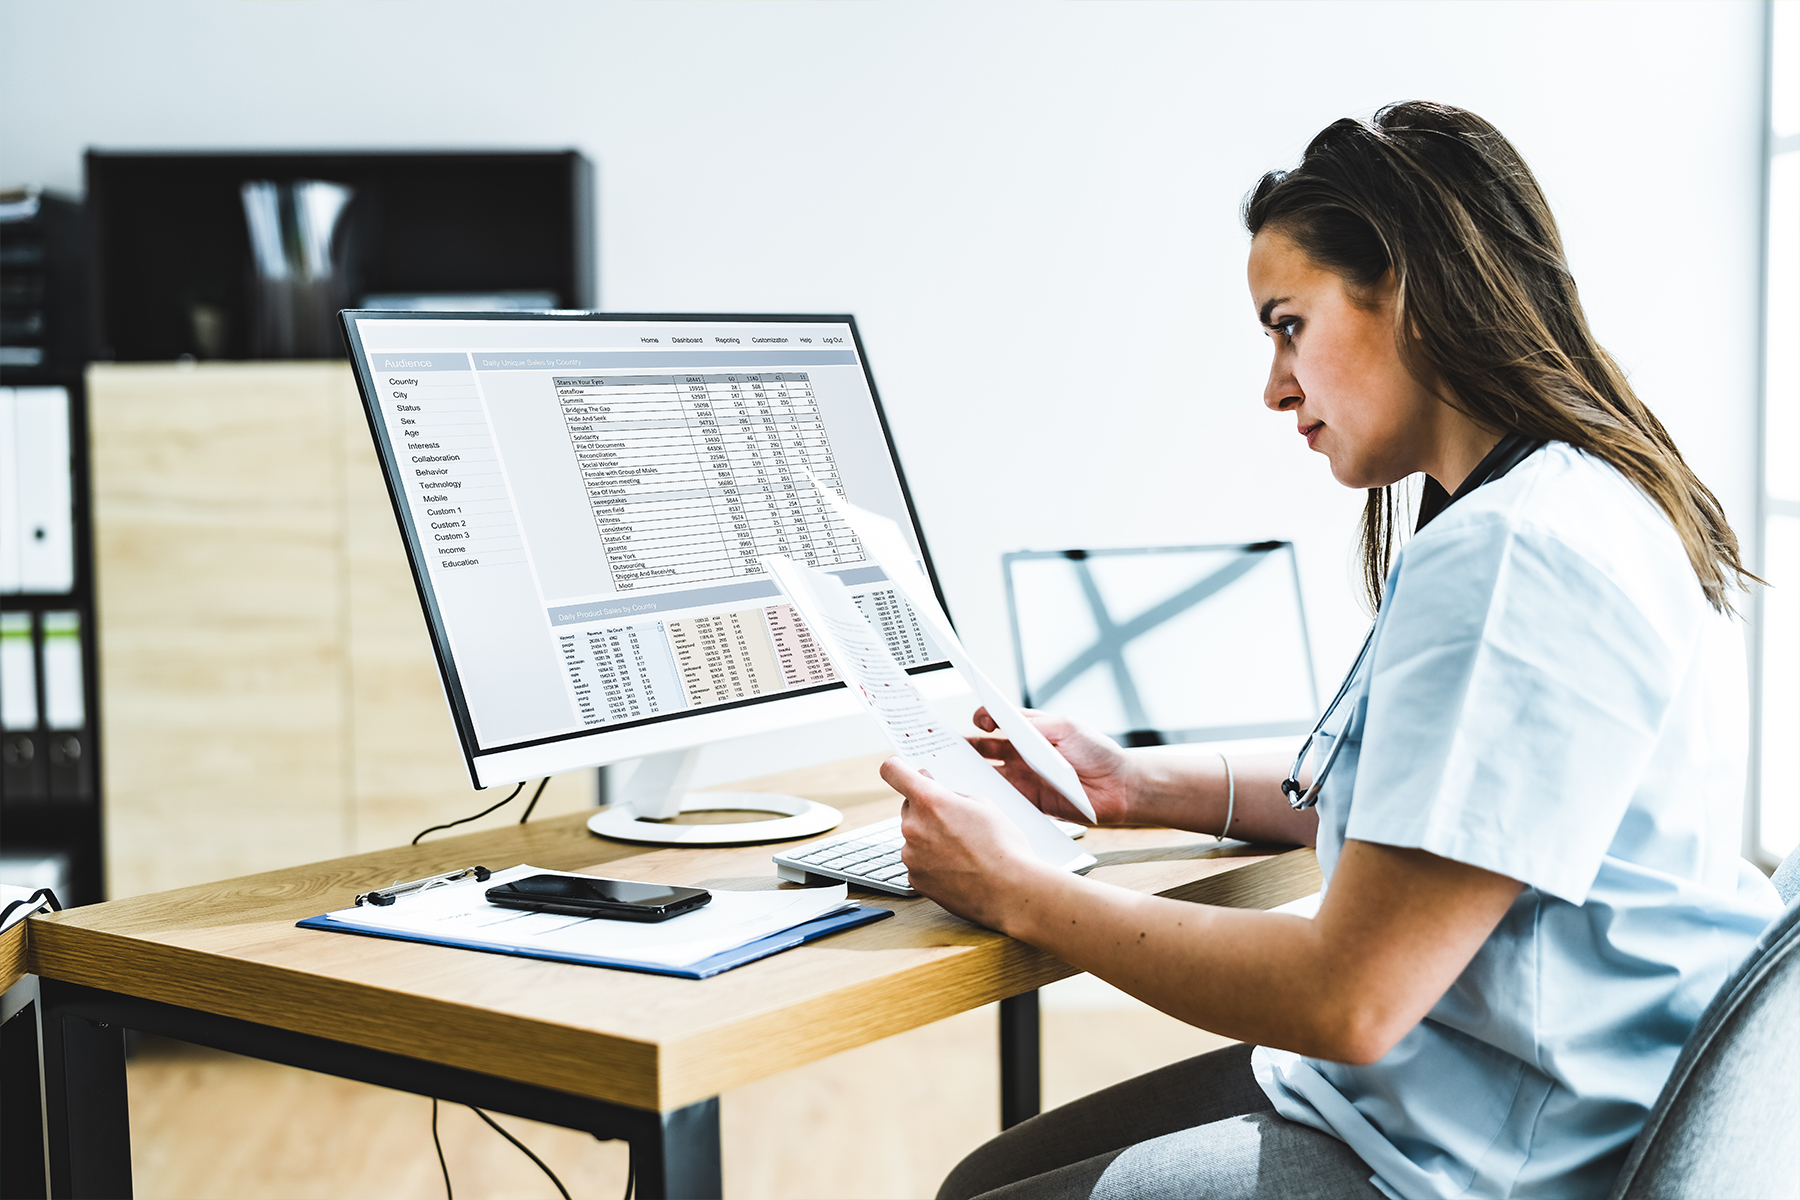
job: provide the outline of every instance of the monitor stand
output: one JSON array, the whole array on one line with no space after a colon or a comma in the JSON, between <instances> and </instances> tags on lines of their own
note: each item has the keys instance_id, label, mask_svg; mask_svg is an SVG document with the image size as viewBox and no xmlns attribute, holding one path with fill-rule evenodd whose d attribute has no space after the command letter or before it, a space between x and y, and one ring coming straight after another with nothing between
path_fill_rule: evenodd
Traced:
<instances>
[{"instance_id":1,"label":"monitor stand","mask_svg":"<svg viewBox=\"0 0 1800 1200\"><path fill-rule=\"evenodd\" d=\"M843 814L834 808L795 796L756 792L687 792L687 785L698 762L700 747L646 756L624 786L618 800L586 822L590 831L605 838L635 843L673 846L752 845L786 841L823 834L841 824ZM712 824L674 824L672 819L687 812L748 811L778 814L767 820Z\"/></svg>"}]
</instances>

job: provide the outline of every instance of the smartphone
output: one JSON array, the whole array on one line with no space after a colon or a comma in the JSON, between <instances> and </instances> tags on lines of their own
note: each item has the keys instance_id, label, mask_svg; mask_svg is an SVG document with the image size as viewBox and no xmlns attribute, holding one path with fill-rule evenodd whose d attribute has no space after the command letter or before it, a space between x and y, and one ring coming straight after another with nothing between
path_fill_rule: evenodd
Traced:
<instances>
[{"instance_id":1,"label":"smartphone","mask_svg":"<svg viewBox=\"0 0 1800 1200\"><path fill-rule=\"evenodd\" d=\"M653 922L661 921L708 904L712 895L703 889L591 877L540 874L490 888L485 894L488 901L503 907L584 917Z\"/></svg>"}]
</instances>

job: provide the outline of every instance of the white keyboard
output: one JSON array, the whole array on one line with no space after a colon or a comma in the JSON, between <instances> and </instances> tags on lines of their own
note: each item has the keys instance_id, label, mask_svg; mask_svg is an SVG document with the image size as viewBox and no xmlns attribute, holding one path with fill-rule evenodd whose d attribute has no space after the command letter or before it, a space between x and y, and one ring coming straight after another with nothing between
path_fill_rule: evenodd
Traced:
<instances>
[{"instance_id":1,"label":"white keyboard","mask_svg":"<svg viewBox=\"0 0 1800 1200\"><path fill-rule=\"evenodd\" d=\"M900 896L915 896L900 858L904 843L900 830L900 818L896 817L842 834L831 836L773 856L778 877L796 883L818 882L822 879L838 880Z\"/></svg>"},{"instance_id":2,"label":"white keyboard","mask_svg":"<svg viewBox=\"0 0 1800 1200\"><path fill-rule=\"evenodd\" d=\"M800 884L837 880L903 897L916 896L900 857L904 842L900 830L899 816L845 833L833 835L772 856L779 879ZM1055 824L1071 837L1080 837L1086 828L1058 819Z\"/></svg>"}]
</instances>

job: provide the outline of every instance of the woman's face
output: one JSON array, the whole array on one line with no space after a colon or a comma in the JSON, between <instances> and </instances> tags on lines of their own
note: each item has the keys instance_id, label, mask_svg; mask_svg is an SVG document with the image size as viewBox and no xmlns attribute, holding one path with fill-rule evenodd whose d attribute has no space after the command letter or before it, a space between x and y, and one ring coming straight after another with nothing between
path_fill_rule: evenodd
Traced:
<instances>
[{"instance_id":1,"label":"woman's face","mask_svg":"<svg viewBox=\"0 0 1800 1200\"><path fill-rule=\"evenodd\" d=\"M1309 447L1327 457L1336 480L1351 488L1383 487L1420 470L1439 476L1443 418L1453 411L1411 376L1401 361L1395 340L1393 287L1386 285L1373 308L1359 306L1347 295L1340 276L1318 266L1288 237L1267 227L1254 238L1247 268L1252 297L1275 352L1264 399L1271 410L1293 413Z\"/></svg>"}]
</instances>

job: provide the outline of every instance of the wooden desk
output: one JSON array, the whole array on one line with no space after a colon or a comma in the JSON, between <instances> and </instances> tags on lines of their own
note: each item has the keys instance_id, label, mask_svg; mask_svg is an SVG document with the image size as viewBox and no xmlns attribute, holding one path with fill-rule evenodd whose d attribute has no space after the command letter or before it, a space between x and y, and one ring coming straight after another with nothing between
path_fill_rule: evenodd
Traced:
<instances>
[{"instance_id":1,"label":"wooden desk","mask_svg":"<svg viewBox=\"0 0 1800 1200\"><path fill-rule=\"evenodd\" d=\"M1012 1074L1035 1082L1035 989L1074 972L1036 949L952 917L930 901L861 894L897 916L699 982L298 929L295 920L347 904L358 890L478 863L497 869L518 863L720 888L776 888L769 846L686 850L628 846L595 839L577 815L73 910L33 922L29 966L41 979L53 1196L125 1196L130 1187L122 1026L631 1141L640 1196L719 1196L717 1096L723 1090L994 1001L1013 1001ZM1091 831L1085 845L1100 861L1092 877L1139 890L1238 907L1270 907L1316 890L1319 877L1311 851L1275 851L1160 829ZM873 779L873 759L848 766L853 788L788 787L841 806L850 829L895 815L899 799ZM1034 1095L1013 1112L1036 1111Z\"/></svg>"},{"instance_id":2,"label":"wooden desk","mask_svg":"<svg viewBox=\"0 0 1800 1200\"><path fill-rule=\"evenodd\" d=\"M26 949L27 927L30 918L28 917L0 934L0 994L8 991L28 973Z\"/></svg>"}]
</instances>

